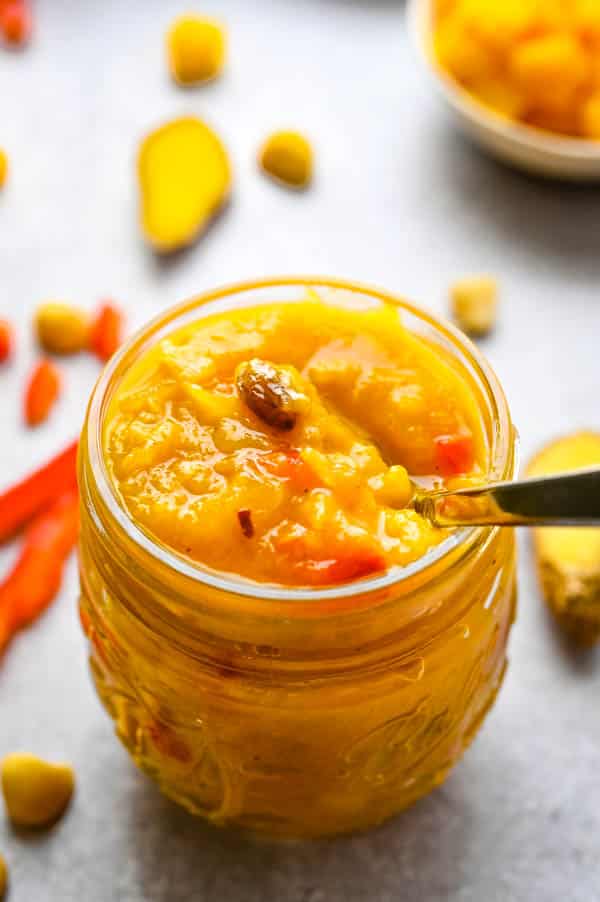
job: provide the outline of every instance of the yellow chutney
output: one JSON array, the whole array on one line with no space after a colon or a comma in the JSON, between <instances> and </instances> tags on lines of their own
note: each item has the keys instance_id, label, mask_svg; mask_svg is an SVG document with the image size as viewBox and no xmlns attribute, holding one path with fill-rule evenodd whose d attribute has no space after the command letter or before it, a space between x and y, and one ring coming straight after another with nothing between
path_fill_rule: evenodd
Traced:
<instances>
[{"instance_id":1,"label":"yellow chutney","mask_svg":"<svg viewBox=\"0 0 600 902\"><path fill-rule=\"evenodd\" d=\"M514 615L515 555L513 533L496 529L436 530L410 507L415 486L442 487L514 475L514 432L503 394L487 363L461 334L407 304L381 292L327 280L276 280L215 291L168 312L132 339L106 369L90 402L80 449L82 623L90 644L92 673L101 698L133 759L176 801L213 822L276 837L315 837L366 828L391 816L439 784L466 748L494 699L505 671L507 638Z\"/></svg>"}]
</instances>

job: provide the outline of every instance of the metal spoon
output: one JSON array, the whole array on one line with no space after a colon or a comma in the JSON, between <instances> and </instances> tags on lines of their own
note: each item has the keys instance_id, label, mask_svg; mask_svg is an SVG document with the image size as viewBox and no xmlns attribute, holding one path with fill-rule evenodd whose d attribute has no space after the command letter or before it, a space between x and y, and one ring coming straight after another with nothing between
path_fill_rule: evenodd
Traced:
<instances>
[{"instance_id":1,"label":"metal spoon","mask_svg":"<svg viewBox=\"0 0 600 902\"><path fill-rule=\"evenodd\" d=\"M428 492L418 491L413 501L413 508L437 527L450 527L474 525L533 526L600 526L600 467L568 473L509 482L491 484L449 492Z\"/></svg>"}]
</instances>

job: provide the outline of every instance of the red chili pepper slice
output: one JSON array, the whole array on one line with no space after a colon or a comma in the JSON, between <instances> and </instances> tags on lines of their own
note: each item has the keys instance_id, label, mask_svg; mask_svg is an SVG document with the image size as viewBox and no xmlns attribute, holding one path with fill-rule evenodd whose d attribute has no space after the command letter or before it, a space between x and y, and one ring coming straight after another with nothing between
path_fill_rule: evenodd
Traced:
<instances>
[{"instance_id":1,"label":"red chili pepper slice","mask_svg":"<svg viewBox=\"0 0 600 902\"><path fill-rule=\"evenodd\" d=\"M8 321L4 319L0 319L0 363L3 363L9 359L12 354L14 340L12 327Z\"/></svg>"},{"instance_id":2,"label":"red chili pepper slice","mask_svg":"<svg viewBox=\"0 0 600 902\"><path fill-rule=\"evenodd\" d=\"M473 439L470 434L441 435L435 439L435 446L436 468L441 475L447 476L467 473L473 469L474 457Z\"/></svg>"},{"instance_id":3,"label":"red chili pepper slice","mask_svg":"<svg viewBox=\"0 0 600 902\"><path fill-rule=\"evenodd\" d=\"M79 523L78 496L75 489L62 495L49 507L34 518L27 530L19 558L9 574L0 585L0 652L4 649L16 632L36 619L53 600L61 586L64 566L67 558L76 543Z\"/></svg>"},{"instance_id":4,"label":"red chili pepper slice","mask_svg":"<svg viewBox=\"0 0 600 902\"><path fill-rule=\"evenodd\" d=\"M106 302L101 307L90 329L89 348L103 361L108 360L118 348L121 343L124 320L123 313L112 303Z\"/></svg>"},{"instance_id":5,"label":"red chili pepper slice","mask_svg":"<svg viewBox=\"0 0 600 902\"><path fill-rule=\"evenodd\" d=\"M78 442L75 441L45 465L0 495L0 542L4 541L59 495L76 487L76 465Z\"/></svg>"},{"instance_id":6,"label":"red chili pepper slice","mask_svg":"<svg viewBox=\"0 0 600 902\"><path fill-rule=\"evenodd\" d=\"M52 362L46 359L41 359L34 368L27 384L24 403L24 416L28 425L33 426L40 424L47 418L60 393L61 381L58 369Z\"/></svg>"}]
</instances>

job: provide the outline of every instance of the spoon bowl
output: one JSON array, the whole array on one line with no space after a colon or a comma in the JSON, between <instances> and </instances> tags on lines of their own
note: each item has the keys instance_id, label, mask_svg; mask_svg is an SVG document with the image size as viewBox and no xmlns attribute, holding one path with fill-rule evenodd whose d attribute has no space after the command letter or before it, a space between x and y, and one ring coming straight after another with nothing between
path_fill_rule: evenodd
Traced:
<instances>
[{"instance_id":1,"label":"spoon bowl","mask_svg":"<svg viewBox=\"0 0 600 902\"><path fill-rule=\"evenodd\" d=\"M417 492L413 502L414 509L437 527L450 527L484 525L519 526L600 526L600 466L562 474L491 484L449 492Z\"/></svg>"}]
</instances>

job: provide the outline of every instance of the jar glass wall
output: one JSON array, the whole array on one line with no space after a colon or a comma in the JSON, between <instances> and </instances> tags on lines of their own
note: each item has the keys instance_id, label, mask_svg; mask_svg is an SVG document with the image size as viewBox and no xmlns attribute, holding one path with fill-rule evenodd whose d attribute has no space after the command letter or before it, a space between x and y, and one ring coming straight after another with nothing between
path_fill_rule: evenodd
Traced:
<instances>
[{"instance_id":1,"label":"jar glass wall","mask_svg":"<svg viewBox=\"0 0 600 902\"><path fill-rule=\"evenodd\" d=\"M515 466L515 439L506 401L493 373L472 345L453 328L384 293L328 280L288 279L223 289L193 300L155 320L127 344L105 370L91 400L80 446L82 622L89 641L92 673L101 698L132 758L175 800L209 820L279 837L314 837L365 828L386 819L439 784L466 748L494 699L505 671L507 638L515 611L515 546L512 531L489 528L457 530L413 565L333 588L308 589L259 584L206 570L160 545L133 522L113 491L103 457L103 426L109 404L132 363L161 336L184 323L236 306L304 300L308 287L329 303L369 306L389 302L397 306L404 325L453 358L468 379L481 410L489 449L489 478L512 478Z\"/></svg>"}]
</instances>

